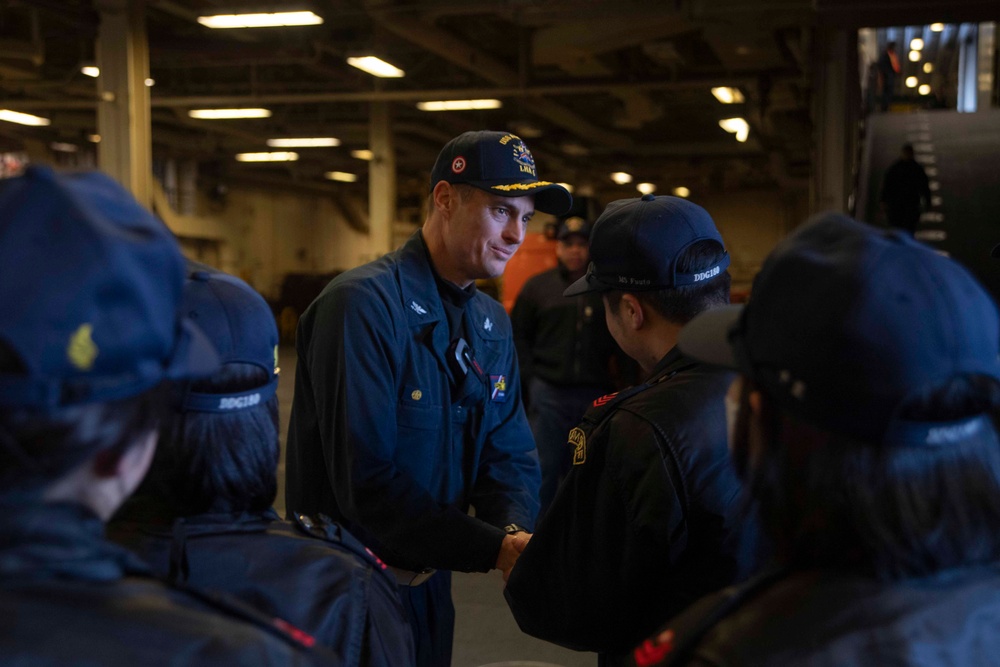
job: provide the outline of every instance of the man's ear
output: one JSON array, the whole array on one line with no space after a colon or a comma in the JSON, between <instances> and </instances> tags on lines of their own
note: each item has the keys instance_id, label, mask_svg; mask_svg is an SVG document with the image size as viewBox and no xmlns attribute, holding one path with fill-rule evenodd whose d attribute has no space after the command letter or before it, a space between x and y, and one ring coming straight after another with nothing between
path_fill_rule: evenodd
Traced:
<instances>
[{"instance_id":1,"label":"man's ear","mask_svg":"<svg viewBox=\"0 0 1000 667\"><path fill-rule=\"evenodd\" d=\"M629 325L632 330L636 331L641 329L646 319L646 315L639 299L634 294L624 293L621 298L620 311L625 323Z\"/></svg>"},{"instance_id":2,"label":"man's ear","mask_svg":"<svg viewBox=\"0 0 1000 667\"><path fill-rule=\"evenodd\" d=\"M435 208L439 211L446 217L449 217L453 210L458 198L458 192L454 186L445 181L439 181L432 190L432 198Z\"/></svg>"}]
</instances>

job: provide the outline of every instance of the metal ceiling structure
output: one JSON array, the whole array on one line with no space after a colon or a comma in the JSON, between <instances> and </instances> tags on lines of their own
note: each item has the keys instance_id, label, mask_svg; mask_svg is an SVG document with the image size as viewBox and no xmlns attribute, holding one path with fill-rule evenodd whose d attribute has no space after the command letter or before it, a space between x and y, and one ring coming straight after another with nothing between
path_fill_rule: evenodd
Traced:
<instances>
[{"instance_id":1,"label":"metal ceiling structure","mask_svg":"<svg viewBox=\"0 0 1000 667\"><path fill-rule=\"evenodd\" d=\"M148 34L154 159L192 160L216 177L322 189L366 187L366 164L351 156L352 150L369 148L371 103L389 102L401 200L425 195L428 170L443 142L465 129L507 129L521 135L532 147L544 178L572 183L599 197L631 196L635 187L614 185L607 175L622 170L665 191L676 185L722 189L763 186L806 188L815 129L812 120L813 43L818 16L815 0L316 0L146 0L145 21ZM94 151L86 139L96 131L97 81L81 73L81 67L93 63L102 0L0 0L0 107L44 115L52 124L40 129L0 123L0 139L71 143L82 152ZM212 31L197 22L198 16L249 11L285 11L309 8L324 19L319 26ZM336 136L341 146L300 150L298 162L248 165L234 161L236 152L265 151L267 137ZM186 114L191 108L267 106L270 119L197 121ZM501 109L454 112L418 111L418 100L500 98ZM406 71L402 79L377 79L346 64L347 56L372 53ZM721 119L739 116L749 121L750 137L742 144L718 125ZM729 105L719 103L710 92L714 86L738 86L746 101ZM357 184L332 184L322 176L332 169L360 174ZM845 2L827 2L832 15L840 18Z\"/></svg>"}]
</instances>

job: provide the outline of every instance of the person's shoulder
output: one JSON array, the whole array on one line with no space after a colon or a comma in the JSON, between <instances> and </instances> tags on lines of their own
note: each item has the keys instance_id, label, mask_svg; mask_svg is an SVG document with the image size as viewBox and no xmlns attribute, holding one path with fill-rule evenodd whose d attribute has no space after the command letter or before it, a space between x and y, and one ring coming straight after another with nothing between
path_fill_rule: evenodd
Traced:
<instances>
[{"instance_id":1,"label":"person's shoulder","mask_svg":"<svg viewBox=\"0 0 1000 667\"><path fill-rule=\"evenodd\" d=\"M275 522L273 529L287 535L303 536L320 541L328 548L348 557L358 566L368 568L391 581L395 586L395 580L385 563L343 526L324 514L308 515L301 513L293 513L291 522Z\"/></svg>"},{"instance_id":2,"label":"person's shoulder","mask_svg":"<svg viewBox=\"0 0 1000 667\"><path fill-rule=\"evenodd\" d=\"M37 582L0 593L0 611L13 602L20 612L5 616L7 628L18 643L39 646L38 642L50 641L53 630L58 629L59 645L39 653L77 662L89 655L99 659L102 664L161 664L164 651L183 651L188 665L242 664L251 659L261 665L290 665L311 664L311 637L297 634L295 628L281 626L245 605L220 596L197 593L169 586L150 577L128 577L99 585L89 581ZM0 640L0 651L10 656L8 643ZM117 657L111 662L104 662L111 651Z\"/></svg>"}]
</instances>

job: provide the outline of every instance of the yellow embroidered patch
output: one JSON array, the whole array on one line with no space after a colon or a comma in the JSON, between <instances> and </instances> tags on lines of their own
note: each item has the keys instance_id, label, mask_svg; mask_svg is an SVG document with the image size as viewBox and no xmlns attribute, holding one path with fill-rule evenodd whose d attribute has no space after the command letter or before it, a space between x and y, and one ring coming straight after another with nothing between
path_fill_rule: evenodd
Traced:
<instances>
[{"instance_id":1,"label":"yellow embroidered patch","mask_svg":"<svg viewBox=\"0 0 1000 667\"><path fill-rule=\"evenodd\" d=\"M418 389L416 389L411 392L411 397L414 401L418 401L421 400L422 396L422 391Z\"/></svg>"},{"instance_id":2,"label":"yellow embroidered patch","mask_svg":"<svg viewBox=\"0 0 1000 667\"><path fill-rule=\"evenodd\" d=\"M507 192L513 191L530 190L540 187L552 185L552 183L547 181L535 181L537 182L525 183L518 183L503 185L497 185L491 186L491 188Z\"/></svg>"},{"instance_id":3,"label":"yellow embroidered patch","mask_svg":"<svg viewBox=\"0 0 1000 667\"><path fill-rule=\"evenodd\" d=\"M66 351L69 361L77 368L84 371L90 370L93 366L95 360L99 353L99 351L92 339L93 328L91 324L83 324L71 335Z\"/></svg>"},{"instance_id":4,"label":"yellow embroidered patch","mask_svg":"<svg viewBox=\"0 0 1000 667\"><path fill-rule=\"evenodd\" d=\"M574 446L572 465L578 465L585 463L586 457L586 432L577 427L571 430L568 437L568 444Z\"/></svg>"}]
</instances>

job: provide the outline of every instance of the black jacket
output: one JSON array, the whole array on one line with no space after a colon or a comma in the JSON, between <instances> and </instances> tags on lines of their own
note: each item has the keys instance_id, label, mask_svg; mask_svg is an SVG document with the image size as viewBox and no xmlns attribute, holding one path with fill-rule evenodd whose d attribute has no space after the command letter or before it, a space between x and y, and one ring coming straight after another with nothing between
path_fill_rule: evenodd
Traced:
<instances>
[{"instance_id":1,"label":"black jacket","mask_svg":"<svg viewBox=\"0 0 1000 667\"><path fill-rule=\"evenodd\" d=\"M393 667L413 663L413 638L399 599L395 578L352 535L330 520L297 515L294 524L280 520L275 512L221 513L172 520L149 505L133 505L109 526L109 537L143 557L157 574L179 582L232 595L272 616L283 618L312 635L317 642L334 650L341 664Z\"/></svg>"},{"instance_id":2,"label":"black jacket","mask_svg":"<svg viewBox=\"0 0 1000 667\"><path fill-rule=\"evenodd\" d=\"M611 358L620 351L607 328L602 297L599 293L588 293L573 297L564 297L563 292L572 282L562 265L529 278L518 295L511 313L511 318L523 385L527 387L531 378L536 377L558 386L592 385L610 392L614 387L611 372Z\"/></svg>"},{"instance_id":3,"label":"black jacket","mask_svg":"<svg viewBox=\"0 0 1000 667\"><path fill-rule=\"evenodd\" d=\"M570 433L570 444L576 443L574 465L511 574L505 595L520 628L528 634L572 648L604 653L606 659L616 663L663 621L706 593L732 583L753 566L739 551L742 528L738 513L740 486L728 456L724 398L733 375L687 360L675 349L663 358L646 384L594 402L581 427Z\"/></svg>"},{"instance_id":4,"label":"black jacket","mask_svg":"<svg viewBox=\"0 0 1000 667\"><path fill-rule=\"evenodd\" d=\"M766 575L744 585L706 597L667 625L674 635L667 644L653 638L636 649L633 659L638 666L692 665L700 667L775 666L838 667L842 665L864 665L984 667L996 665L1000 650L1000 565L947 571L931 577L893 582L882 582L856 575L811 571Z\"/></svg>"},{"instance_id":5,"label":"black jacket","mask_svg":"<svg viewBox=\"0 0 1000 667\"><path fill-rule=\"evenodd\" d=\"M298 665L339 664L305 648L310 639L299 634L297 641L272 617L262 615L236 602L168 586L153 577L138 557L104 539L100 520L79 505L55 504L29 507L0 505L0 632L0 665L198 666L241 665Z\"/></svg>"}]
</instances>

